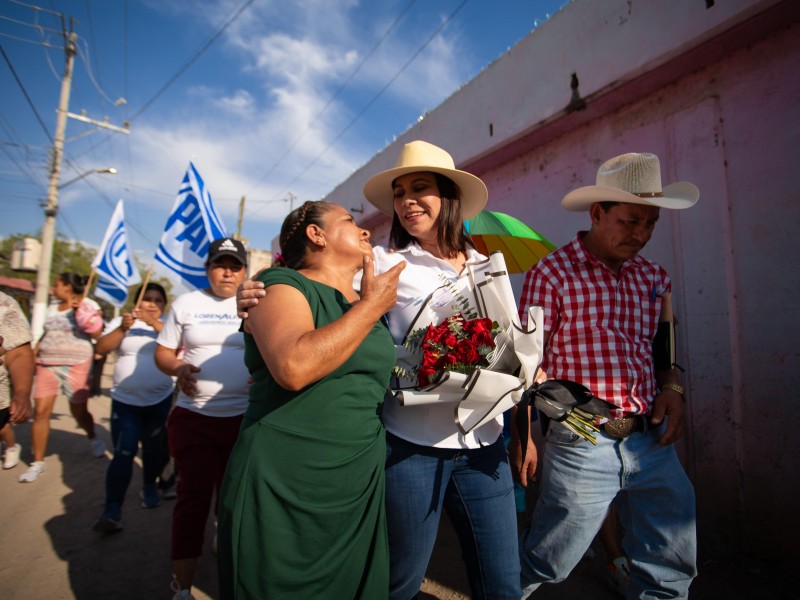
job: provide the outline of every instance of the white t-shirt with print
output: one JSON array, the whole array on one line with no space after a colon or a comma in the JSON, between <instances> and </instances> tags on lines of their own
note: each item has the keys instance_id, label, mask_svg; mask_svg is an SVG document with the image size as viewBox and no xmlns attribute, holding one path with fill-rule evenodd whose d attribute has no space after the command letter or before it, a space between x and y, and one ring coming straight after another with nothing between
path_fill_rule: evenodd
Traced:
<instances>
[{"instance_id":1,"label":"white t-shirt with print","mask_svg":"<svg viewBox=\"0 0 800 600\"><path fill-rule=\"evenodd\" d=\"M157 346L156 341L158 334L154 328L140 320L135 320L132 326L125 334L118 348L111 391L111 397L115 400L134 406L152 406L167 398L174 387L174 380L156 367L154 360L154 354ZM122 321L121 316L112 320L102 334L106 335L119 327Z\"/></svg>"},{"instance_id":2,"label":"white t-shirt with print","mask_svg":"<svg viewBox=\"0 0 800 600\"><path fill-rule=\"evenodd\" d=\"M166 318L165 324L157 339L158 344L171 349L184 348L183 360L202 369L195 375L197 379L197 395L191 398L180 391L175 405L213 417L229 417L244 414L248 401L248 382L249 374L244 363L244 338L239 329L241 321L237 316L235 296L227 299L218 298L203 290L196 290L182 295L174 300Z\"/></svg>"},{"instance_id":3,"label":"white t-shirt with print","mask_svg":"<svg viewBox=\"0 0 800 600\"><path fill-rule=\"evenodd\" d=\"M402 250L390 252L379 246L374 247L375 269L376 274L382 273L404 260L407 264L399 278L396 304L387 315L390 332L397 348L399 364L408 368L414 365L403 365L402 357L408 354L401 344L431 294L435 294L435 301L427 305L427 310L441 311L441 319L430 319L439 322L452 314L451 303L452 296L445 287L445 281L450 281L465 298L472 299L472 294L466 291L469 277L466 267L459 275L451 264L435 257L415 243ZM460 433L455 422L455 403L402 406L393 398L387 398L383 410L383 418L387 431L403 439L419 445L446 448L475 448L495 442L501 434L503 424L502 415L465 435ZM467 263L486 261L486 257L471 248L467 253ZM355 283L356 289L360 288L360 272Z\"/></svg>"}]
</instances>

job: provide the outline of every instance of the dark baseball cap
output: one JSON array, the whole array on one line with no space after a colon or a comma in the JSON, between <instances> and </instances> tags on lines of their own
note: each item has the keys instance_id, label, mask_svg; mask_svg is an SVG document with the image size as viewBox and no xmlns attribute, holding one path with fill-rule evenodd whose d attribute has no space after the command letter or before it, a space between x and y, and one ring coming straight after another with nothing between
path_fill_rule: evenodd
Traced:
<instances>
[{"instance_id":1,"label":"dark baseball cap","mask_svg":"<svg viewBox=\"0 0 800 600\"><path fill-rule=\"evenodd\" d=\"M247 266L247 253L243 244L238 240L231 238L222 238L213 241L210 246L206 265L214 262L225 256L229 256L237 260L243 265Z\"/></svg>"}]
</instances>

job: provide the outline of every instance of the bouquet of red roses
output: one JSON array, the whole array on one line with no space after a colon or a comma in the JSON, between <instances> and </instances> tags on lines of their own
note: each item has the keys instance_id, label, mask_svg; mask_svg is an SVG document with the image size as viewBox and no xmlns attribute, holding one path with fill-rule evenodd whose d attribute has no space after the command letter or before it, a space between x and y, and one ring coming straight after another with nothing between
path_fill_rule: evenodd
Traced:
<instances>
[{"instance_id":1,"label":"bouquet of red roses","mask_svg":"<svg viewBox=\"0 0 800 600\"><path fill-rule=\"evenodd\" d=\"M436 382L446 370L462 373L468 373L477 366L489 366L488 356L495 347L494 337L502 331L497 323L488 318L466 319L461 312L449 317L437 326L429 325L412 333L407 341L408 347L412 348L418 345L422 355L421 362L416 373L418 387L422 388Z\"/></svg>"},{"instance_id":2,"label":"bouquet of red roses","mask_svg":"<svg viewBox=\"0 0 800 600\"><path fill-rule=\"evenodd\" d=\"M542 307L529 307L527 328L522 329L503 255L495 252L487 260L466 264L469 277L455 282L443 277L443 285L426 298L398 351L393 394L401 406L453 403L455 423L464 435L494 418L521 401L525 389L531 385L541 360L543 344Z\"/></svg>"}]
</instances>

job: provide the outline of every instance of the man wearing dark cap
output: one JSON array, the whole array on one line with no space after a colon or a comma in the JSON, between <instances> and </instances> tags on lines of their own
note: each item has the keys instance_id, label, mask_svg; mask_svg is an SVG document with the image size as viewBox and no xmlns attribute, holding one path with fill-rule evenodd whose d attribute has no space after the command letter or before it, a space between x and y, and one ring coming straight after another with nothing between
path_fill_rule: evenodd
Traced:
<instances>
[{"instance_id":1,"label":"man wearing dark cap","mask_svg":"<svg viewBox=\"0 0 800 600\"><path fill-rule=\"evenodd\" d=\"M572 191L561 202L568 211L588 211L592 227L540 261L527 274L520 305L523 324L530 305L540 305L544 308L545 350L542 368L548 379L574 381L612 405L608 414L596 417L596 445L562 422L551 421L547 430L539 496L530 528L521 535L520 546L524 597L543 583L563 581L588 549L614 499L624 531L623 546L631 568L627 598L684 598L696 573L695 501L693 488L679 462L673 444L682 433L685 417L685 397L674 362L672 340L671 279L662 267L638 255L652 236L661 209L685 209L695 204L700 193L692 183L679 182L662 188L659 160L655 155L630 153L606 161L597 172L597 184ZM525 465L517 464L523 484L536 466L529 460Z\"/></svg>"}]
</instances>

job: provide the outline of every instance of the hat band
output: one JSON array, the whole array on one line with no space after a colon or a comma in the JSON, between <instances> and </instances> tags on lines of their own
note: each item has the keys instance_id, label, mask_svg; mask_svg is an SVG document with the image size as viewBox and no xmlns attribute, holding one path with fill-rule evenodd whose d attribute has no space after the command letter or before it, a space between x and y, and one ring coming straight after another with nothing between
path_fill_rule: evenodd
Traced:
<instances>
[{"instance_id":1,"label":"hat band","mask_svg":"<svg viewBox=\"0 0 800 600\"><path fill-rule=\"evenodd\" d=\"M663 193L661 192L651 192L647 193L635 193L633 194L641 198L650 198L663 197Z\"/></svg>"}]
</instances>

